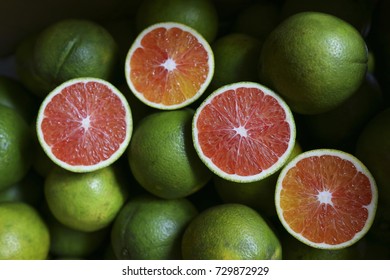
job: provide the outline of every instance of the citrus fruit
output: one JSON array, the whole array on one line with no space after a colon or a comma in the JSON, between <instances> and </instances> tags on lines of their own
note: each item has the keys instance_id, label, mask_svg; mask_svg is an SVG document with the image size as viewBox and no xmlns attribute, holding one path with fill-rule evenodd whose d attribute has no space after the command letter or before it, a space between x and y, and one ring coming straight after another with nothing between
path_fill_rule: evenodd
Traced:
<instances>
[{"instance_id":1,"label":"citrus fruit","mask_svg":"<svg viewBox=\"0 0 390 280\"><path fill-rule=\"evenodd\" d=\"M325 112L335 108L352 95L359 87L364 79L367 68L368 53L365 41L356 29L346 22L332 15L315 12L303 12L288 17L273 30L264 42L260 58L260 73L261 81L282 96L293 111L302 114L316 114Z\"/></svg>"},{"instance_id":2,"label":"citrus fruit","mask_svg":"<svg viewBox=\"0 0 390 280\"><path fill-rule=\"evenodd\" d=\"M244 81L250 81L254 82L258 81L258 74L257 70L261 49L261 41L249 35L238 33L231 33L220 37L215 41L211 45L214 54L215 66L214 74L210 85L214 90L222 86L232 83Z\"/></svg>"},{"instance_id":3,"label":"citrus fruit","mask_svg":"<svg viewBox=\"0 0 390 280\"><path fill-rule=\"evenodd\" d=\"M251 82L240 82L221 87L208 96L196 110L193 120L193 141L197 152L202 161L217 175L228 180L239 182L249 182L258 181L265 178L279 170L286 161L294 147L295 139L295 125L292 113L287 105L276 93L260 84Z\"/></svg>"},{"instance_id":4,"label":"citrus fruit","mask_svg":"<svg viewBox=\"0 0 390 280\"><path fill-rule=\"evenodd\" d=\"M171 22L165 22L150 26L140 33L132 45L126 57L125 73L127 82L132 92L143 102L152 107L160 109L176 109L189 105L201 96L211 81L214 71L214 60L212 51L210 46L204 38L195 30L185 25Z\"/></svg>"},{"instance_id":5,"label":"citrus fruit","mask_svg":"<svg viewBox=\"0 0 390 280\"><path fill-rule=\"evenodd\" d=\"M218 15L214 3L208 0L146 0L141 3L136 15L136 21L137 29L141 31L151 25L161 22L176 22L184 24L191 27L199 32L204 38L210 42L217 36L218 28Z\"/></svg>"},{"instance_id":6,"label":"citrus fruit","mask_svg":"<svg viewBox=\"0 0 390 280\"><path fill-rule=\"evenodd\" d=\"M42 260L47 258L49 250L50 238L48 228L38 212L30 205L20 202L1 202L0 207L0 259L5 260Z\"/></svg>"},{"instance_id":7,"label":"citrus fruit","mask_svg":"<svg viewBox=\"0 0 390 280\"><path fill-rule=\"evenodd\" d=\"M270 259L281 259L282 253L282 249L279 240L273 231L263 218L252 208L239 204L222 204L208 208L196 216L187 227L183 235L182 242L182 254L184 259L201 260L247 260Z\"/></svg>"},{"instance_id":8,"label":"citrus fruit","mask_svg":"<svg viewBox=\"0 0 390 280\"><path fill-rule=\"evenodd\" d=\"M383 108L383 96L382 91L374 75L368 72L362 84L354 94L336 108L324 113L313 115L304 115L300 118L301 130L305 136L307 142L308 138L312 147L315 148L323 147L340 149L344 151L349 151L353 152L357 138L366 123L377 113Z\"/></svg>"},{"instance_id":9,"label":"citrus fruit","mask_svg":"<svg viewBox=\"0 0 390 280\"><path fill-rule=\"evenodd\" d=\"M68 81L55 88L43 101L38 112L37 125L37 131L38 139L45 153L57 164L63 168L75 172L87 172L108 166L118 159L128 146L132 132L132 122L131 111L126 99L112 84L103 80L94 78L76 78Z\"/></svg>"},{"instance_id":10,"label":"citrus fruit","mask_svg":"<svg viewBox=\"0 0 390 280\"><path fill-rule=\"evenodd\" d=\"M218 194L225 203L238 203L246 205L256 210L265 217L276 217L276 212L274 198L276 183L279 173L279 171L270 176L261 180L248 183L240 183L227 180L215 175L213 179L214 186ZM302 152L302 149L296 141L294 147L286 163Z\"/></svg>"},{"instance_id":11,"label":"citrus fruit","mask_svg":"<svg viewBox=\"0 0 390 280\"><path fill-rule=\"evenodd\" d=\"M390 108L388 108L376 114L365 126L358 137L357 141L355 154L369 169L372 173L377 183L379 191L379 207L386 206L390 209L390 176L389 172L390 156Z\"/></svg>"},{"instance_id":12,"label":"citrus fruit","mask_svg":"<svg viewBox=\"0 0 390 280\"><path fill-rule=\"evenodd\" d=\"M323 249L341 249L352 245L362 238L370 228L375 216L378 196L376 184L370 172L358 159L350 154L341 151L328 149L318 149L305 152L297 156L282 169L277 182L275 194L275 200L277 213L282 224L289 233L302 242L313 247Z\"/></svg>"},{"instance_id":13,"label":"citrus fruit","mask_svg":"<svg viewBox=\"0 0 390 280\"><path fill-rule=\"evenodd\" d=\"M286 0L283 5L281 19L286 18L292 15L300 12L311 11L321 12L333 15L348 22L353 26L363 35L367 35L370 29L370 22L374 6L373 1L369 0L319 0L315 1L309 0Z\"/></svg>"},{"instance_id":14,"label":"citrus fruit","mask_svg":"<svg viewBox=\"0 0 390 280\"><path fill-rule=\"evenodd\" d=\"M154 260L181 259L181 240L183 232L188 224L198 213L196 209L191 202L184 198L166 200L149 194L134 197L126 204L118 215L115 221L112 229L111 240L115 255L119 259L144 259Z\"/></svg>"},{"instance_id":15,"label":"citrus fruit","mask_svg":"<svg viewBox=\"0 0 390 280\"><path fill-rule=\"evenodd\" d=\"M44 90L43 96L48 93L60 84L70 79L81 77L92 77L106 80L110 79L117 62L117 47L116 43L108 31L98 24L92 21L75 19L66 19L54 23L43 30L38 34L34 45L32 63L33 69L38 77L46 82L47 86Z\"/></svg>"},{"instance_id":16,"label":"citrus fruit","mask_svg":"<svg viewBox=\"0 0 390 280\"><path fill-rule=\"evenodd\" d=\"M20 181L27 174L32 162L30 149L32 137L30 129L25 120L18 112L11 108L0 105L0 182L0 190L4 189Z\"/></svg>"},{"instance_id":17,"label":"citrus fruit","mask_svg":"<svg viewBox=\"0 0 390 280\"><path fill-rule=\"evenodd\" d=\"M191 123L194 113L193 109L186 109L167 111L160 111L149 115L143 118L135 129L132 138L128 151L128 160L132 173L141 186L149 192L157 196L164 198L178 198L187 196L201 189L211 179L211 173L198 157L192 144L191 131Z\"/></svg>"},{"instance_id":18,"label":"citrus fruit","mask_svg":"<svg viewBox=\"0 0 390 280\"><path fill-rule=\"evenodd\" d=\"M125 202L127 198L127 190L122 180L123 180L113 165L92 172L82 173L71 172L59 167L52 169L50 173L45 179L44 188L45 197L50 211L57 220L66 226L76 230L88 232L96 231L104 228L110 225Z\"/></svg>"},{"instance_id":19,"label":"citrus fruit","mask_svg":"<svg viewBox=\"0 0 390 280\"><path fill-rule=\"evenodd\" d=\"M24 117L27 122L31 121L32 118L36 116L37 107L37 103L32 94L25 89L20 82L15 79L4 76L0 76L0 104L10 108L15 109L18 113Z\"/></svg>"},{"instance_id":20,"label":"citrus fruit","mask_svg":"<svg viewBox=\"0 0 390 280\"><path fill-rule=\"evenodd\" d=\"M94 253L105 240L108 234L108 229L105 228L97 231L90 232L86 232L70 228L62 224L52 217L47 220L47 225L49 230L50 236L50 253L57 258L71 257L75 257L80 258L87 257Z\"/></svg>"}]
</instances>

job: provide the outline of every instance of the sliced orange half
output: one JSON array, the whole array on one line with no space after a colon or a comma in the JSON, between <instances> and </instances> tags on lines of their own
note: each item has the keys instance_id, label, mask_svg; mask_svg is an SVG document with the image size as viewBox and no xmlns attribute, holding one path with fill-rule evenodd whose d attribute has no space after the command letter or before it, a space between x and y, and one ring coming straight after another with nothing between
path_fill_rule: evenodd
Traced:
<instances>
[{"instance_id":1,"label":"sliced orange half","mask_svg":"<svg viewBox=\"0 0 390 280\"><path fill-rule=\"evenodd\" d=\"M369 229L374 219L377 205L377 188L373 177L364 165L355 157L342 151L325 149L306 151L299 155L287 164L280 173L276 187L275 198L277 212L280 220L287 231L299 240L312 247L326 249L338 249L350 246L362 238Z\"/></svg>"},{"instance_id":2,"label":"sliced orange half","mask_svg":"<svg viewBox=\"0 0 390 280\"><path fill-rule=\"evenodd\" d=\"M154 24L147 28L137 36L126 57L125 72L127 82L131 90L141 101L150 106L155 108L169 110L185 107L193 102L201 96L208 86L212 78L214 71L214 58L211 48L206 40L195 30L185 25L171 22Z\"/></svg>"},{"instance_id":3,"label":"sliced orange half","mask_svg":"<svg viewBox=\"0 0 390 280\"><path fill-rule=\"evenodd\" d=\"M132 120L131 111L126 99L113 85L101 79L89 78L80 78L68 81L62 84L55 89L45 98L40 107L36 124L38 139L45 153L57 164L65 169L75 172L87 172L96 170L111 164L122 155L129 143L132 132Z\"/></svg>"},{"instance_id":4,"label":"sliced orange half","mask_svg":"<svg viewBox=\"0 0 390 280\"><path fill-rule=\"evenodd\" d=\"M195 112L193 123L193 142L199 156L208 167L217 175L228 180L238 182L249 182L258 181L278 171L284 164L288 158L294 146L295 140L295 124L292 113L287 105L276 93L264 86L257 83L247 82L240 82L221 87L208 96Z\"/></svg>"}]
</instances>

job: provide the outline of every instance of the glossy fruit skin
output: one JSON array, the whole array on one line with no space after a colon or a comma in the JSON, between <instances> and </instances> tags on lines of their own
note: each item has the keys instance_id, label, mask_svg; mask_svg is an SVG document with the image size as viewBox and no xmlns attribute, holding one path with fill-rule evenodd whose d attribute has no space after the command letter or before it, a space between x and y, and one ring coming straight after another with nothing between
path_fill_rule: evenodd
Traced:
<instances>
[{"instance_id":1,"label":"glossy fruit skin","mask_svg":"<svg viewBox=\"0 0 390 280\"><path fill-rule=\"evenodd\" d=\"M139 184L149 192L157 196L168 199L185 197L195 192L204 187L211 177L211 173L207 167L202 163L197 155L192 143L191 132L191 123L194 112L190 109L181 109L181 110L157 112L150 115L141 120L137 128L134 130L127 155L131 171Z\"/></svg>"},{"instance_id":2,"label":"glossy fruit skin","mask_svg":"<svg viewBox=\"0 0 390 280\"><path fill-rule=\"evenodd\" d=\"M43 260L47 258L50 244L50 236L47 226L42 218L35 208L25 203L19 202L4 202L0 204L0 259L17 260Z\"/></svg>"},{"instance_id":3,"label":"glossy fruit skin","mask_svg":"<svg viewBox=\"0 0 390 280\"><path fill-rule=\"evenodd\" d=\"M112 244L115 255L118 259L135 259L154 260L181 259L181 238L184 231L189 222L199 213L191 202L184 198L165 200L149 194L144 194L130 200L123 208L117 217L112 228L111 239Z\"/></svg>"},{"instance_id":4,"label":"glossy fruit skin","mask_svg":"<svg viewBox=\"0 0 390 280\"><path fill-rule=\"evenodd\" d=\"M0 159L1 157L0 166L0 190L4 189L20 181L27 174L32 162L30 148L31 150L32 134L26 122L18 112L10 108L0 105Z\"/></svg>"},{"instance_id":5,"label":"glossy fruit skin","mask_svg":"<svg viewBox=\"0 0 390 280\"><path fill-rule=\"evenodd\" d=\"M110 225L126 201L128 193L126 188L116 169L112 165L96 171L85 173L76 173L68 171L59 167L52 169L50 173L46 178L44 187L45 197L51 212L56 219L65 225L73 229L88 232L93 232L104 228Z\"/></svg>"},{"instance_id":6,"label":"glossy fruit skin","mask_svg":"<svg viewBox=\"0 0 390 280\"><path fill-rule=\"evenodd\" d=\"M256 211L251 208L241 204L228 203L211 207L200 213L188 226L183 236L182 243L182 253L184 259L201 260L249 260L272 259L281 259L282 255L282 249L279 240L273 231L266 222Z\"/></svg>"},{"instance_id":7,"label":"glossy fruit skin","mask_svg":"<svg viewBox=\"0 0 390 280\"><path fill-rule=\"evenodd\" d=\"M344 21L333 16L315 12L303 12L292 16L286 19L273 30L264 43L259 64L261 81L270 87L281 95L294 112L302 114L316 114L325 112L335 108L352 95L359 87L363 81L367 70L368 51L364 40L357 30Z\"/></svg>"},{"instance_id":8,"label":"glossy fruit skin","mask_svg":"<svg viewBox=\"0 0 390 280\"><path fill-rule=\"evenodd\" d=\"M117 62L117 45L110 33L100 25L92 21L75 19L69 19L60 21L48 26L38 34L35 40L32 44L33 50L29 53L26 49L25 56L25 60L30 60L30 74L36 77L32 84L41 84L37 87L42 91L37 94L44 96L60 84L73 78L86 77L100 78L106 80L110 80Z\"/></svg>"}]
</instances>

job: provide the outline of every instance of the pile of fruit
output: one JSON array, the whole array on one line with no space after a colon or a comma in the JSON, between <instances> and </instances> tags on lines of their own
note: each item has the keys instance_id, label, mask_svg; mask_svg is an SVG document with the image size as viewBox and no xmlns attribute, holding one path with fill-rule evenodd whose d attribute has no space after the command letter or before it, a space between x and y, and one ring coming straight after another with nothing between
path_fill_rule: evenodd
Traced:
<instances>
[{"instance_id":1,"label":"pile of fruit","mask_svg":"<svg viewBox=\"0 0 390 280\"><path fill-rule=\"evenodd\" d=\"M86 1L58 1L51 7L44 1L16 0L0 11L0 76L0 259L240 259L390 259L390 21L390 2L377 0L276 0L168 0L97 1L93 7ZM35 20L17 17L18 9L22 5L30 10Z\"/></svg>"}]
</instances>

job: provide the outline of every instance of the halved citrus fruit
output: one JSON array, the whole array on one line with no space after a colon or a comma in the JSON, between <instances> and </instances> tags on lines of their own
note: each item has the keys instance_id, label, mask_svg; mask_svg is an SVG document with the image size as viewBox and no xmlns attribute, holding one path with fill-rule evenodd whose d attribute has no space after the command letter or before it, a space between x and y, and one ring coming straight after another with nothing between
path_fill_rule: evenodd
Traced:
<instances>
[{"instance_id":1,"label":"halved citrus fruit","mask_svg":"<svg viewBox=\"0 0 390 280\"><path fill-rule=\"evenodd\" d=\"M100 79L92 78L78 78L67 81L56 88L45 98L40 107L37 120L37 133L40 144L48 156L57 164L65 169L75 172L84 172L93 171L108 166L122 155L129 143L133 127L130 107L121 92L108 82Z\"/></svg>"},{"instance_id":2,"label":"halved citrus fruit","mask_svg":"<svg viewBox=\"0 0 390 280\"><path fill-rule=\"evenodd\" d=\"M206 40L195 30L185 25L171 22L166 22L153 25L147 28L137 36L126 57L125 72L127 82L131 90L141 101L150 106L155 108L169 110L185 107L199 98L206 89L210 82L214 72L214 57L210 46Z\"/></svg>"},{"instance_id":3,"label":"halved citrus fruit","mask_svg":"<svg viewBox=\"0 0 390 280\"><path fill-rule=\"evenodd\" d=\"M199 156L206 165L217 175L228 180L238 182L251 182L260 180L274 173L281 168L289 156L294 146L296 132L294 118L288 106L276 93L260 84L251 82L240 82L221 87L208 96L196 110L193 120L193 142Z\"/></svg>"},{"instance_id":4,"label":"halved citrus fruit","mask_svg":"<svg viewBox=\"0 0 390 280\"><path fill-rule=\"evenodd\" d=\"M275 200L277 213L282 224L290 234L302 242L312 247L324 249L339 249L347 247L355 243L365 235L374 220L378 198L376 184L369 170L354 156L341 151L328 149L318 149L305 152L299 155L287 164L282 170L279 176L275 193Z\"/></svg>"}]
</instances>

